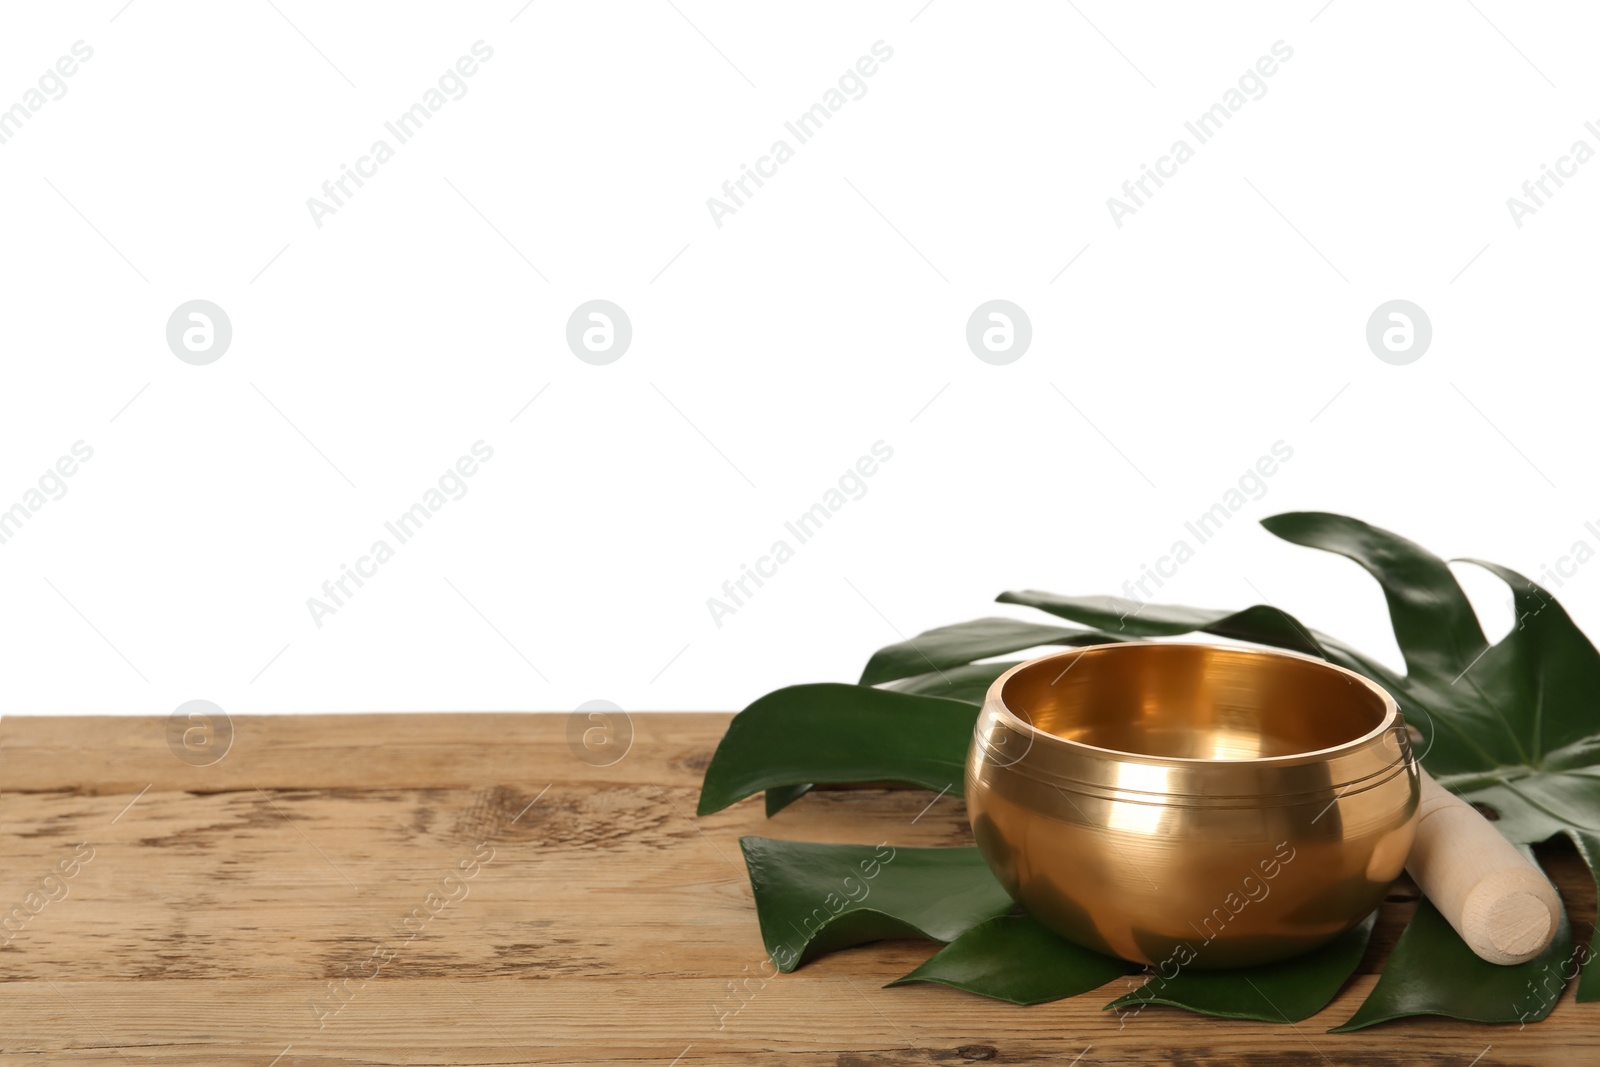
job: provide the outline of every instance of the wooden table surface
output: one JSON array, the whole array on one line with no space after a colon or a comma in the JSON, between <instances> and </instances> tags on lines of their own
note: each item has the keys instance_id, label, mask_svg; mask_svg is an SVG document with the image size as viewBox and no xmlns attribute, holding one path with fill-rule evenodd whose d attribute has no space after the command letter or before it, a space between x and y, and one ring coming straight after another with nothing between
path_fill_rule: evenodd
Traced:
<instances>
[{"instance_id":1,"label":"wooden table surface","mask_svg":"<svg viewBox=\"0 0 1600 1067\"><path fill-rule=\"evenodd\" d=\"M839 953L770 982L737 839L745 833L819 841L943 845L970 843L961 800L918 791L814 793L768 822L757 798L702 820L693 816L701 776L728 715L634 715L632 749L612 766L592 766L574 753L567 715L399 715L235 718L232 749L216 764L195 767L173 754L166 719L9 717L0 722L0 913L0 1064L368 1065L377 1064L957 1064L973 1062L1196 1067L1290 1063L1483 1066L1600 1063L1600 1004L1573 1004L1570 988L1549 1021L1523 1029L1416 1018L1345 1036L1323 1032L1352 1013L1413 905L1414 888L1396 886L1360 975L1327 1011L1297 1026L1226 1021L1153 1006L1126 1023L1099 1009L1125 986L1025 1009L934 986L879 988L932 953L931 943L889 942ZM1595 919L1594 888L1570 851L1547 853L1581 936Z\"/></svg>"}]
</instances>

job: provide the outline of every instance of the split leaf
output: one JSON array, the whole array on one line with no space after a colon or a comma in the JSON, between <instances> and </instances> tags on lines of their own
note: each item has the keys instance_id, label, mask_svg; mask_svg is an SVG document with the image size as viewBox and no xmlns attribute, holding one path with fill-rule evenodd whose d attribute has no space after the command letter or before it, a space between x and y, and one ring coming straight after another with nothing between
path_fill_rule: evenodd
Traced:
<instances>
[{"instance_id":1,"label":"split leaf","mask_svg":"<svg viewBox=\"0 0 1600 1067\"><path fill-rule=\"evenodd\" d=\"M976 848L914 848L889 845L840 845L785 841L748 836L739 841L746 860L763 941L776 968L785 973L820 955L863 943L890 938L924 938L949 942L978 924L1012 910L1014 903L994 878Z\"/></svg>"},{"instance_id":2,"label":"split leaf","mask_svg":"<svg viewBox=\"0 0 1600 1067\"><path fill-rule=\"evenodd\" d=\"M1025 1006L1061 999L1101 987L1116 978L1142 969L1136 964L1091 951L1064 940L1026 915L1008 915L992 919L960 936L920 966L888 985L933 982Z\"/></svg>"}]
</instances>

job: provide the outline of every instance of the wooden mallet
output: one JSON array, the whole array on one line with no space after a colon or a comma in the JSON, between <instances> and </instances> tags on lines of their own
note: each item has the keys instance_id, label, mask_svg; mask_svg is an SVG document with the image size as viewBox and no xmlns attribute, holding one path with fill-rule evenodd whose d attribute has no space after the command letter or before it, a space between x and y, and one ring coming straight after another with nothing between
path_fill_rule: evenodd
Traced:
<instances>
[{"instance_id":1,"label":"wooden mallet","mask_svg":"<svg viewBox=\"0 0 1600 1067\"><path fill-rule=\"evenodd\" d=\"M1421 788L1416 834L1406 869L1425 895L1478 956L1491 963L1509 965L1525 962L1541 953L1553 940L1560 920L1559 895L1543 873L1474 808L1443 788L1419 765Z\"/></svg>"}]
</instances>

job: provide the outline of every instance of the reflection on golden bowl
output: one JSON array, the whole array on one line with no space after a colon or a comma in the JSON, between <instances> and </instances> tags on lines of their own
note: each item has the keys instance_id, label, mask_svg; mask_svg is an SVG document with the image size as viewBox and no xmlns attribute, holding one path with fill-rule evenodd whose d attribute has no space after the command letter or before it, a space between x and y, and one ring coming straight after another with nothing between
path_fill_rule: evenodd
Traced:
<instances>
[{"instance_id":1,"label":"reflection on golden bowl","mask_svg":"<svg viewBox=\"0 0 1600 1067\"><path fill-rule=\"evenodd\" d=\"M1415 830L1419 777L1397 704L1379 685L1326 661L1289 653L1197 644L1131 642L1073 649L1018 665L994 681L979 716L967 765L966 796L977 844L1004 887L1037 920L1083 946L1162 969L1234 967L1280 960L1310 950L1359 922L1374 908L1405 864Z\"/></svg>"}]
</instances>

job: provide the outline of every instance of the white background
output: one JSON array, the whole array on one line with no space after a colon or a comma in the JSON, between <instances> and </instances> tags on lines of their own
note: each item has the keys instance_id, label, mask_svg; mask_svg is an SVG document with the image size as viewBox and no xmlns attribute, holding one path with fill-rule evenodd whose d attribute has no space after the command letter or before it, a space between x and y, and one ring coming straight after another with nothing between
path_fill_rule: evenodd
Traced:
<instances>
[{"instance_id":1,"label":"white background","mask_svg":"<svg viewBox=\"0 0 1600 1067\"><path fill-rule=\"evenodd\" d=\"M1592 9L1500 3L1167 5L933 3L753 5L704 0L340 6L109 1L7 8L0 38L0 108L16 103L80 39L94 55L0 150L4 387L0 392L0 508L11 506L79 439L95 456L0 549L5 712L165 712L200 697L235 713L394 709L566 709L599 697L632 709L735 709L778 685L854 678L872 649L931 626L1015 610L989 603L1005 588L1116 594L1280 439L1294 457L1160 592L1166 602L1238 608L1264 599L1395 663L1378 589L1346 561L1276 541L1254 521L1288 509L1340 510L1397 531L1447 556L1480 555L1537 576L1581 539L1600 549L1592 464L1594 247L1600 161L1587 165L1518 229L1505 202L1600 120ZM495 458L320 629L305 604L480 439ZM706 605L879 439L895 450L866 488L720 628ZM1105 204L1281 40L1294 57L1121 229ZM320 229L305 205L481 39L494 57ZM894 57L720 229L705 205L881 39ZM1395 297L1417 302L1433 320L1432 347L1408 367L1380 363L1364 342L1367 316ZM616 301L632 318L632 347L610 366L584 364L565 345L567 316L593 297ZM981 363L964 342L967 316L994 297L1015 301L1032 318L1032 347L1007 367ZM188 366L166 347L167 316L196 297L224 307L235 336L215 364ZM1600 627L1600 564L1585 564L1555 591L1583 626ZM1494 582L1471 585L1497 631L1509 621Z\"/></svg>"}]
</instances>

